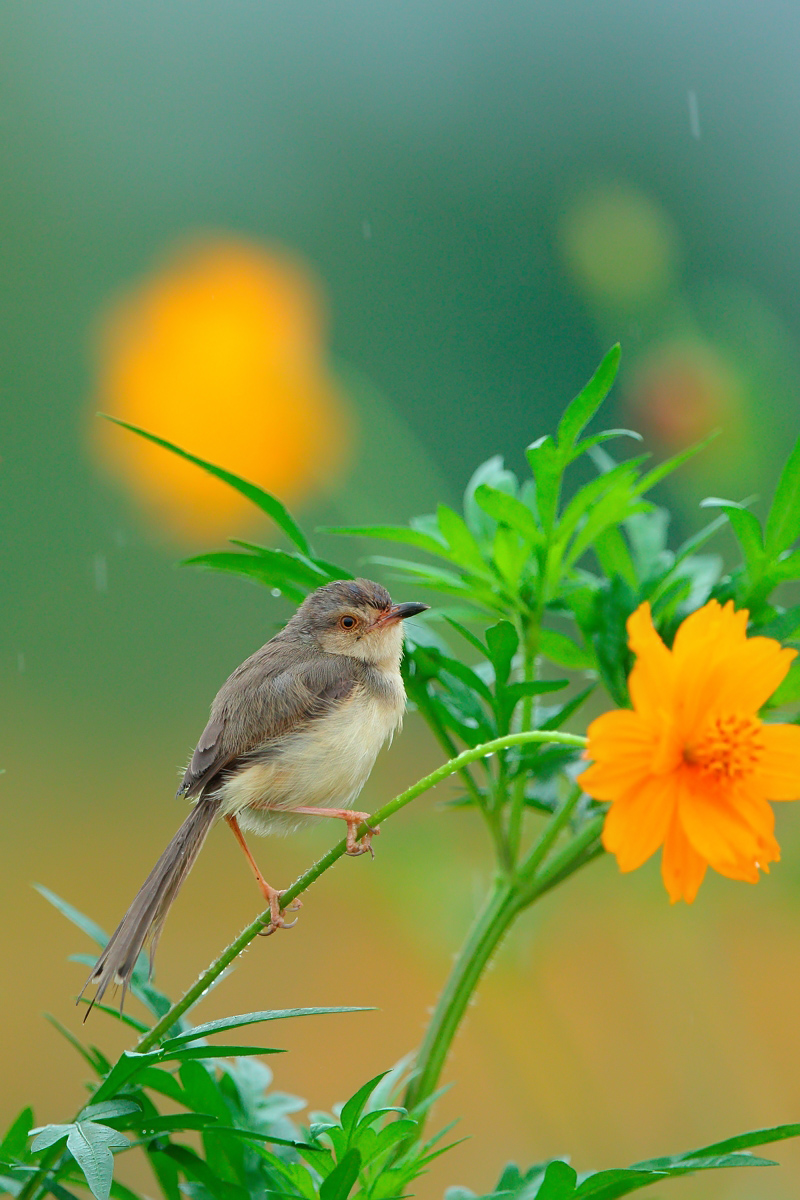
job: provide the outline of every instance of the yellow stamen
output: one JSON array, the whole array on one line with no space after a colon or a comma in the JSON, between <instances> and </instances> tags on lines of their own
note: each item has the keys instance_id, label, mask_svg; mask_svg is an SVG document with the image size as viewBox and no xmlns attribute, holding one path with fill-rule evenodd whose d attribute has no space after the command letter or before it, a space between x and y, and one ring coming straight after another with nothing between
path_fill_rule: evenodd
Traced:
<instances>
[{"instance_id":1,"label":"yellow stamen","mask_svg":"<svg viewBox=\"0 0 800 1200\"><path fill-rule=\"evenodd\" d=\"M740 780L756 769L765 749L761 733L761 722L757 717L728 714L714 719L697 741L684 748L684 760L690 765L698 767L720 780Z\"/></svg>"}]
</instances>

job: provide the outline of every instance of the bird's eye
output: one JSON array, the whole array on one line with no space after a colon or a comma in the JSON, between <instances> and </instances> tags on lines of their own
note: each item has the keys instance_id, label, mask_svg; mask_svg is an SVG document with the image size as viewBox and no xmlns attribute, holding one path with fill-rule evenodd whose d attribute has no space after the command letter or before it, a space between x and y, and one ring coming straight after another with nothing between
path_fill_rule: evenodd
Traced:
<instances>
[{"instance_id":1,"label":"bird's eye","mask_svg":"<svg viewBox=\"0 0 800 1200\"><path fill-rule=\"evenodd\" d=\"M355 627L357 623L357 618L351 615L345 615L340 618L340 626L345 629L351 629Z\"/></svg>"}]
</instances>

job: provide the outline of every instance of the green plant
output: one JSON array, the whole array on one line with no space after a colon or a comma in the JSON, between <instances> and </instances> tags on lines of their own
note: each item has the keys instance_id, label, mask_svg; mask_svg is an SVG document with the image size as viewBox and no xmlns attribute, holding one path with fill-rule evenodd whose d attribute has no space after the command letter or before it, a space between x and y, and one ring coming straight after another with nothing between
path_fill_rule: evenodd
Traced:
<instances>
[{"instance_id":1,"label":"green plant","mask_svg":"<svg viewBox=\"0 0 800 1200\"><path fill-rule=\"evenodd\" d=\"M137 1046L113 1063L59 1026L95 1075L90 1100L71 1123L43 1127L28 1141L34 1115L25 1108L0 1144L0 1170L6 1190L26 1200L86 1185L99 1200L134 1196L113 1177L113 1154L141 1145L168 1200L187 1189L196 1197L290 1196L310 1200L395 1200L447 1145L423 1133L450 1046L487 963L519 914L601 854L605 807L582 792L576 778L586 738L564 730L599 683L618 705L627 705L630 666L625 622L646 601L667 644L684 618L713 598L749 607L751 632L791 642L800 638L800 606L784 608L773 597L778 585L800 577L800 441L786 465L763 529L750 509L732 501L707 501L722 512L674 551L667 548L668 514L648 497L654 488L701 446L650 469L645 454L618 463L607 453L608 442L638 436L624 429L583 434L613 384L619 357L616 347L564 413L555 436L541 437L526 450L532 477L521 482L495 457L478 468L466 489L462 514L446 506L408 525L332 529L324 532L408 546L415 558L373 556L373 565L439 595L432 622L412 636L404 666L408 695L448 758L442 766L372 814L381 823L436 783L457 774L463 789L453 804L474 806L485 822L495 859L494 880L436 1005L421 1046L410 1063L364 1085L334 1117L318 1118L301 1131L288 1119L300 1102L266 1090L270 1074L257 1057L277 1050L216 1044L215 1036L257 1021L322 1014L320 1010L256 1013L195 1026L187 1020L193 1007L270 918L262 913L224 951L180 1000L173 1004L148 981L146 962L139 963L131 989L154 1018L149 1025L99 1006L138 1034ZM522 1171L507 1166L491 1195L532 1200L612 1200L671 1176L712 1169L767 1164L749 1154L750 1148L800 1134L800 1125L786 1125L737 1137L685 1154L580 1177L559 1158ZM298 602L313 588L350 573L321 557L283 505L261 489L140 429L128 428L240 490L276 523L290 544L285 550L234 540L235 550L196 555L189 564L245 577ZM721 557L699 552L727 524L741 547L742 563L724 574ZM343 839L293 884L284 897L288 905L344 853ZM774 706L800 700L800 668L794 666L770 703ZM101 946L106 935L70 906L47 892L52 902ZM565 482L572 465L586 458L596 474L570 495ZM201 1150L177 1140L187 1129L200 1132ZM183 1112L164 1116L158 1106L164 1096ZM473 1194L451 1188L450 1200Z\"/></svg>"}]
</instances>

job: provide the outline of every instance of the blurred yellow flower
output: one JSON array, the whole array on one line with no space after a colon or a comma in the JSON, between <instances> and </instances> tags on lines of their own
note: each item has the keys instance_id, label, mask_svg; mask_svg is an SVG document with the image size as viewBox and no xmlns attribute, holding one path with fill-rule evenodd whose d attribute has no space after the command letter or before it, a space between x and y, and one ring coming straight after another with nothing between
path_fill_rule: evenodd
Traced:
<instances>
[{"instance_id":1,"label":"blurred yellow flower","mask_svg":"<svg viewBox=\"0 0 800 1200\"><path fill-rule=\"evenodd\" d=\"M757 714L784 678L796 653L770 638L746 636L748 612L712 601L683 620L670 651L654 629L648 604L642 604L628 620L629 644L637 659L628 681L633 710L617 710L604 714L589 725L586 755L594 763L577 778L587 794L610 803L602 840L623 871L635 870L662 845L662 875L671 900L693 902L708 865L728 878L755 882L781 852L773 834L775 816L768 801L800 799L800 726L762 723Z\"/></svg>"},{"instance_id":2,"label":"blurred yellow flower","mask_svg":"<svg viewBox=\"0 0 800 1200\"><path fill-rule=\"evenodd\" d=\"M243 240L216 238L189 243L155 274L111 307L102 326L99 349L99 401L101 409L165 438L276 493L283 501L296 502L328 485L343 468L352 432L348 410L326 369L323 308L319 291L307 270L291 258ZM191 538L229 536L250 512L243 498L203 472L156 447L96 419L93 425L94 441L106 466L152 511L161 526Z\"/></svg>"}]
</instances>

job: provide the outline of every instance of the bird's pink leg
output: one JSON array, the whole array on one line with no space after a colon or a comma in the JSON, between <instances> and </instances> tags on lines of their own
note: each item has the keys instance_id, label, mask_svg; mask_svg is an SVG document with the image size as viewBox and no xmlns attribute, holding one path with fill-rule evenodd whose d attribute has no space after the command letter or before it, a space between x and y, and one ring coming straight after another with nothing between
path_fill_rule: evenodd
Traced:
<instances>
[{"instance_id":1,"label":"bird's pink leg","mask_svg":"<svg viewBox=\"0 0 800 1200\"><path fill-rule=\"evenodd\" d=\"M280 900L283 893L271 887L263 877L245 840L235 816L229 815L224 818L231 829L247 859L255 875L259 887L269 906L271 920L270 925L263 935L273 934L278 928L290 928L297 922L285 923L284 912L280 905ZM299 900L292 906L291 911L302 906Z\"/></svg>"},{"instance_id":2,"label":"bird's pink leg","mask_svg":"<svg viewBox=\"0 0 800 1200\"><path fill-rule=\"evenodd\" d=\"M359 841L356 835L358 825L368 820L371 814L347 809L304 807L297 807L291 811L311 816L328 817L344 820L347 825L347 848L346 853L351 856L357 856L369 852L374 858L374 852L371 844L372 838L380 833L379 828L370 828Z\"/></svg>"}]
</instances>

